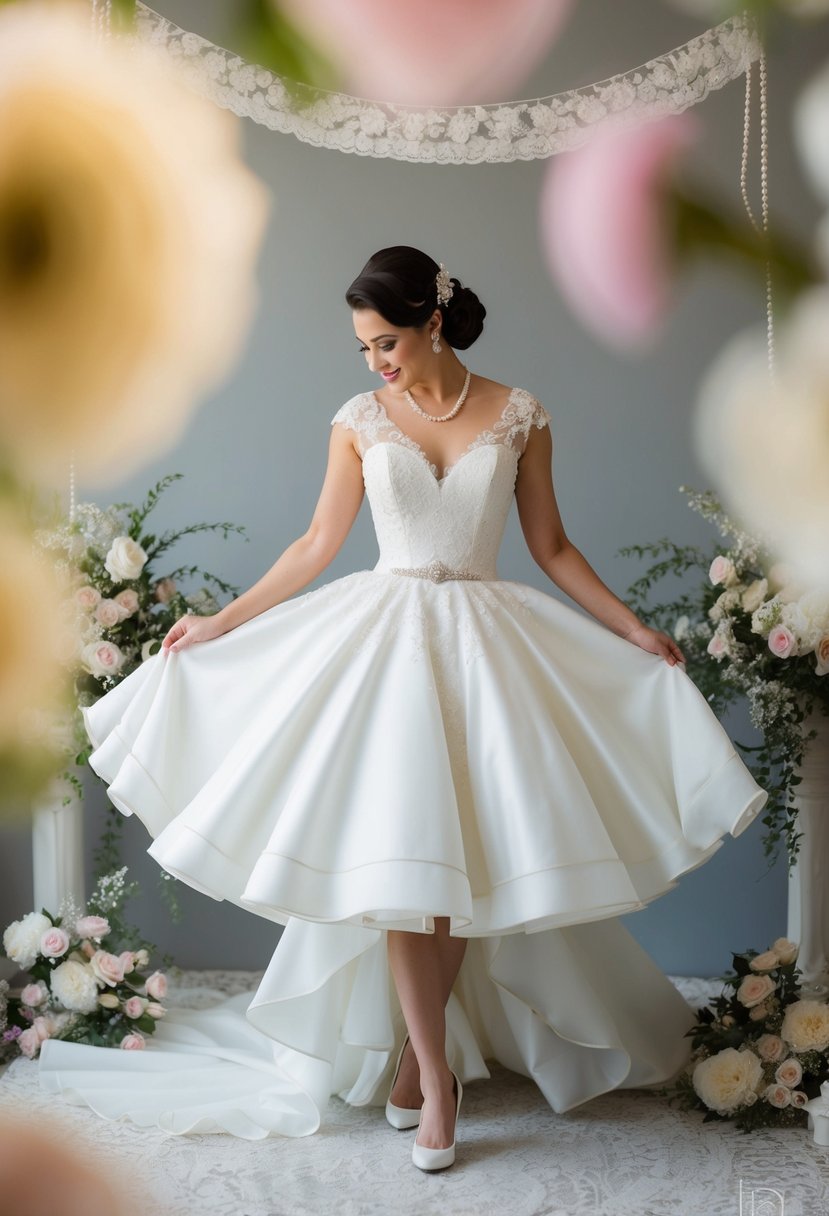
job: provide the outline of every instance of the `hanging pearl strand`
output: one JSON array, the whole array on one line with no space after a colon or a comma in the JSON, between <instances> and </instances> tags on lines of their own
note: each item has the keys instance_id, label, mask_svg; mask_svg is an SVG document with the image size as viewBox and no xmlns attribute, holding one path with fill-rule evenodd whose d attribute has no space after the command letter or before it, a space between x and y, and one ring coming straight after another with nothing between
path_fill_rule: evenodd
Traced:
<instances>
[{"instance_id":1,"label":"hanging pearl strand","mask_svg":"<svg viewBox=\"0 0 829 1216\"><path fill-rule=\"evenodd\" d=\"M769 224L768 185L768 124L767 75L765 51L761 45L758 61L760 87L761 223L756 221L748 198L747 185L747 173L750 121L750 108L752 63L746 69L746 84L743 144L741 166L741 192L748 216L755 230L768 236ZM766 264L767 359L769 375L773 383L776 379L774 321L771 260L767 257Z\"/></svg>"}]
</instances>

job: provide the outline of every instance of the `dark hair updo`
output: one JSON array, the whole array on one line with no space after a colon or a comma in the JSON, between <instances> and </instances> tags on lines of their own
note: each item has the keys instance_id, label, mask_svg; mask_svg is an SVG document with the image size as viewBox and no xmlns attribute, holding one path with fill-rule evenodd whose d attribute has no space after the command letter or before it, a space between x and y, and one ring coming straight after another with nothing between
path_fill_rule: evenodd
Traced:
<instances>
[{"instance_id":1,"label":"dark hair updo","mask_svg":"<svg viewBox=\"0 0 829 1216\"><path fill-rule=\"evenodd\" d=\"M445 305L438 302L436 279L440 267L431 257L415 248L403 245L386 248L374 253L345 293L346 301L352 309L366 308L375 311L392 325L422 329L437 307L444 317L440 333L451 347L462 350L468 348L481 335L486 310L474 292L462 285L459 279L452 277L453 296Z\"/></svg>"}]
</instances>

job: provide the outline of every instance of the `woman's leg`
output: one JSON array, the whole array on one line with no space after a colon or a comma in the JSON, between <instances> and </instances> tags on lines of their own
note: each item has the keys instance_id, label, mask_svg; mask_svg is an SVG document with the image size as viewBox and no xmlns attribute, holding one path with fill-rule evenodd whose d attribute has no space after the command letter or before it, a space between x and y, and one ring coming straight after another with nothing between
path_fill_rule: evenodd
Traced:
<instances>
[{"instance_id":1,"label":"woman's leg","mask_svg":"<svg viewBox=\"0 0 829 1216\"><path fill-rule=\"evenodd\" d=\"M452 1143L455 1103L452 1078L445 1056L445 1007L465 952L467 939L452 937L449 932L449 918L436 917L434 935L390 930L388 936L389 961L413 1048L405 1052L392 1099L395 1105L414 1108L420 1105L420 1094L423 1098L423 1111L418 1140L424 1147L445 1148Z\"/></svg>"}]
</instances>

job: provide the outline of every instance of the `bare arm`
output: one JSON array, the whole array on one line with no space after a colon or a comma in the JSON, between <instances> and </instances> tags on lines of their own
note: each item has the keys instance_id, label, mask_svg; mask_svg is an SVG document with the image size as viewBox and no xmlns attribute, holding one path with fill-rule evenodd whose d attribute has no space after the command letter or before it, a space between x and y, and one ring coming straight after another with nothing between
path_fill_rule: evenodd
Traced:
<instances>
[{"instance_id":1,"label":"bare arm","mask_svg":"<svg viewBox=\"0 0 829 1216\"><path fill-rule=\"evenodd\" d=\"M211 617L184 616L170 630L163 640L162 649L179 650L195 642L218 636L289 598L316 578L331 562L341 547L358 513L364 494L361 460L352 443L352 432L338 423L331 428L328 463L321 492L307 531L284 550L275 563L258 582Z\"/></svg>"},{"instance_id":2,"label":"bare arm","mask_svg":"<svg viewBox=\"0 0 829 1216\"><path fill-rule=\"evenodd\" d=\"M613 632L649 651L661 655L670 665L686 661L675 641L666 633L653 630L643 624L632 610L610 590L566 535L555 496L552 478L552 438L549 427L533 428L519 463L515 493L520 522L530 552L537 564L557 586Z\"/></svg>"}]
</instances>

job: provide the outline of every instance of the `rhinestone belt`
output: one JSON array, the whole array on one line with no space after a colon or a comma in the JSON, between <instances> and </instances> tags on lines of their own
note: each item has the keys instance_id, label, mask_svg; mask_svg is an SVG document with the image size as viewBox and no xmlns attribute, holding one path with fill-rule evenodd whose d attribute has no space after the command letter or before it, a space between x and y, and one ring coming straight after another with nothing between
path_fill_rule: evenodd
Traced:
<instances>
[{"instance_id":1,"label":"rhinestone belt","mask_svg":"<svg viewBox=\"0 0 829 1216\"><path fill-rule=\"evenodd\" d=\"M442 561L434 560L426 566L420 567L398 567L389 569L391 573L427 578L436 583L452 579L481 580L482 576L467 570L453 569L445 565Z\"/></svg>"}]
</instances>

